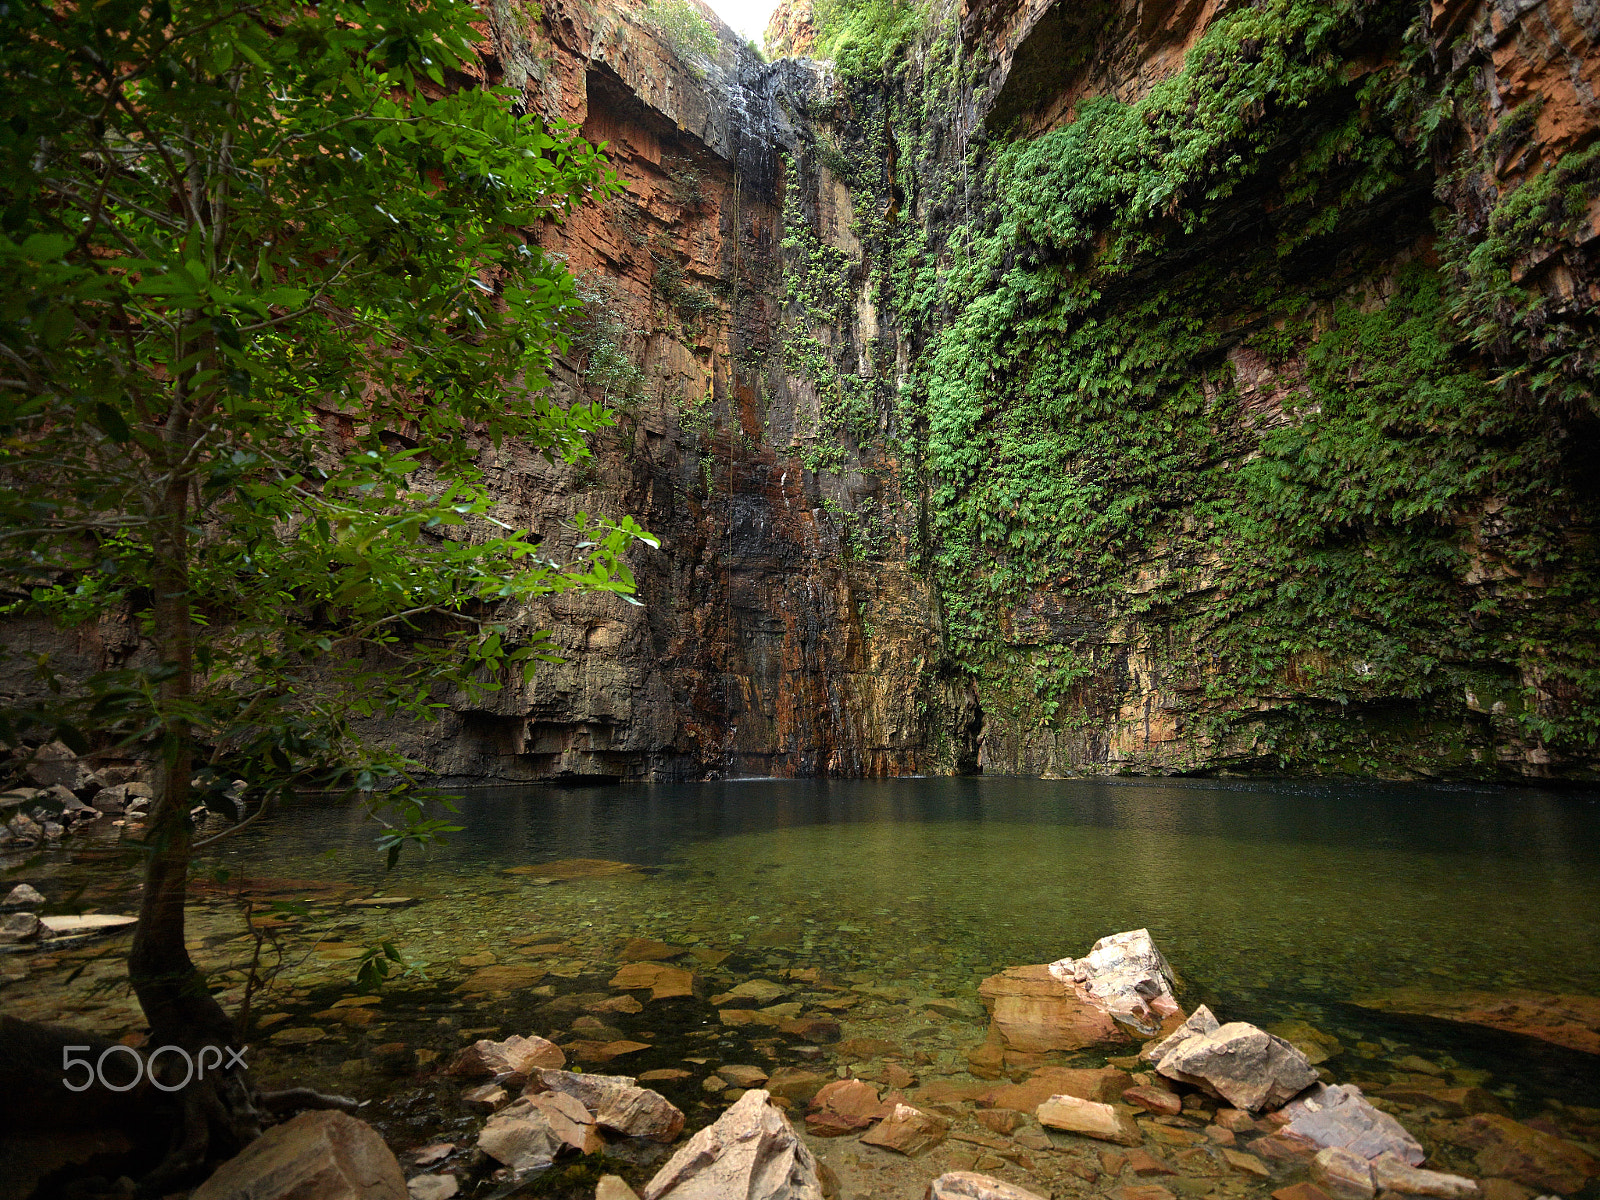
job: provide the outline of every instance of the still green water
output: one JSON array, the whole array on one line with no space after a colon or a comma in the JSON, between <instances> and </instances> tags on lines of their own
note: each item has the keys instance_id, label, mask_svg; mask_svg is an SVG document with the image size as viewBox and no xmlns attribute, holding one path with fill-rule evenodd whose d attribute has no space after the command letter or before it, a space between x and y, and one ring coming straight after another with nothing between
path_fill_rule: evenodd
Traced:
<instances>
[{"instance_id":1,"label":"still green water","mask_svg":"<svg viewBox=\"0 0 1600 1200\"><path fill-rule=\"evenodd\" d=\"M1600 798L1538 791L1341 783L1109 782L978 777L875 781L759 780L698 784L479 791L461 800L462 832L385 877L375 858L327 852L369 846L373 831L357 812L306 804L224 857L248 857L252 872L334 878L402 891L410 884L477 880L508 867L579 857L619 860L661 869L627 893L635 910L603 915L650 931L708 921L705 940L764 944L867 968L911 969L935 982L964 982L971 971L1080 955L1102 934L1146 926L1191 987L1245 1004L1278 992L1342 1000L1365 988L1416 985L1600 993ZM546 890L529 916L566 904Z\"/></svg>"},{"instance_id":2,"label":"still green water","mask_svg":"<svg viewBox=\"0 0 1600 1200\"><path fill-rule=\"evenodd\" d=\"M438 1067L471 1038L537 1033L558 1040L581 1068L646 1076L698 1126L715 1119L733 1095L712 1074L723 1062L891 1077L890 1059L928 1082L970 1082L968 1053L987 1032L977 985L1005 967L1084 955L1099 936L1146 926L1181 976L1184 1007L1208 1003L1223 1021L1304 1022L1338 1043L1327 1074L1367 1089L1481 1085L1517 1116L1544 1118L1581 1141L1600 1131L1600 794L1530 790L1292 781L1055 781L983 777L874 781L754 780L671 786L533 787L473 792L459 802L460 833L384 872L361 807L306 800L211 850L199 874L227 867L230 883L198 894L190 909L190 945L231 1006L257 947L229 890L248 877L253 900L305 899L305 908L276 922L273 990L257 1000L249 1060L267 1086L313 1083L373 1099L365 1113L395 1146L471 1141L482 1121ZM72 1020L114 1037L143 1025L123 984L120 943L0 958L0 1003L20 1017ZM20 867L55 897L85 885L84 900L107 911L129 911L136 875L70 847ZM1439 1018L1437 1005L1472 994L1478 1008L1515 993L1560 1026L1556 1039ZM717 994L760 978L808 1022L837 1022L831 1033L729 1021ZM695 994L652 998L618 977L634 937L656 939L675 970L694 973ZM351 997L355 960L385 938L400 946L415 970L367 999ZM1242 1200L1287 1179L1224 1181L1216 1195ZM1126 1045L1065 1056L1074 1065L1100 1065ZM1468 1153L1442 1150L1432 1163L1471 1172ZM1041 1162L1040 1186L1076 1188ZM881 1193L921 1195L921 1176Z\"/></svg>"}]
</instances>

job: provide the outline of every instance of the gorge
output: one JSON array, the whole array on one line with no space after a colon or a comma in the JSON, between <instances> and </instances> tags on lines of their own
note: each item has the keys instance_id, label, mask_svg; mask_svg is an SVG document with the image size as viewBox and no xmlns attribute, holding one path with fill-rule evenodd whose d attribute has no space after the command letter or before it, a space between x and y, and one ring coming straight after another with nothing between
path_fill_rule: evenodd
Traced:
<instances>
[{"instance_id":1,"label":"gorge","mask_svg":"<svg viewBox=\"0 0 1600 1200\"><path fill-rule=\"evenodd\" d=\"M633 553L643 605L569 596L523 617L552 631L566 660L484 705L458 701L439 727L388 732L448 782L996 772L1041 775L1278 771L1439 778L1586 780L1595 778L1595 250L1600 223L1594 11L1576 0L1413 3L1050 3L780 10L774 48L804 53L821 31L833 60L761 58L723 26L706 58L627 5L553 2L538 13L501 0L486 14L484 78L521 87L531 109L570 120L606 148L628 191L544 234L581 280L588 303L564 386L608 400L622 416L579 469L504 455L492 465L500 518L559 537L560 520L581 509L636 516L664 545Z\"/></svg>"}]
</instances>

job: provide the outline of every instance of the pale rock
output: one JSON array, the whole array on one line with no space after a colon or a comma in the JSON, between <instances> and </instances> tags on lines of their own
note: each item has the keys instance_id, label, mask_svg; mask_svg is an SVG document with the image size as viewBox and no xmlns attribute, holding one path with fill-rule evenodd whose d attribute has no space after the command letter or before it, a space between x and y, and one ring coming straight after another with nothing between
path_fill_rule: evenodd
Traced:
<instances>
[{"instance_id":1,"label":"pale rock","mask_svg":"<svg viewBox=\"0 0 1600 1200\"><path fill-rule=\"evenodd\" d=\"M620 1176L608 1175L600 1179L596 1189L595 1200L640 1200L637 1194Z\"/></svg>"},{"instance_id":2,"label":"pale rock","mask_svg":"<svg viewBox=\"0 0 1600 1200\"><path fill-rule=\"evenodd\" d=\"M1172 991L1176 981L1170 966L1154 944L1146 928L1100 938L1083 959L1064 958L1048 965L1050 973L1080 997L1147 1036L1159 1031L1164 1020L1181 1012Z\"/></svg>"},{"instance_id":3,"label":"pale rock","mask_svg":"<svg viewBox=\"0 0 1600 1200\"><path fill-rule=\"evenodd\" d=\"M407 1183L407 1187L410 1200L449 1200L458 1195L460 1188L456 1176L445 1173L439 1174L425 1174L412 1177Z\"/></svg>"},{"instance_id":4,"label":"pale rock","mask_svg":"<svg viewBox=\"0 0 1600 1200\"><path fill-rule=\"evenodd\" d=\"M1330 1146L1321 1150L1313 1157L1310 1168L1312 1180L1335 1200L1371 1200L1376 1191L1371 1163L1363 1156L1339 1146Z\"/></svg>"},{"instance_id":5,"label":"pale rock","mask_svg":"<svg viewBox=\"0 0 1600 1200\"><path fill-rule=\"evenodd\" d=\"M596 1129L596 1121L589 1111L576 1097L561 1092L548 1092L525 1097L525 1102L530 1104L543 1115L550 1127L565 1144L581 1153L594 1153L601 1149L603 1143Z\"/></svg>"},{"instance_id":6,"label":"pale rock","mask_svg":"<svg viewBox=\"0 0 1600 1200\"><path fill-rule=\"evenodd\" d=\"M1127 1041L1128 1036L1115 1019L1102 1009L1077 995L1052 974L1048 964L1014 967L981 982L978 994L991 1018L986 1045L993 1047L997 1058L1016 1053L1029 1054L1075 1050L1099 1044Z\"/></svg>"},{"instance_id":7,"label":"pale rock","mask_svg":"<svg viewBox=\"0 0 1600 1200\"><path fill-rule=\"evenodd\" d=\"M1371 1161L1374 1178L1378 1190L1433 1197L1443 1200L1473 1200L1481 1194L1477 1182L1465 1177L1418 1168L1390 1152L1384 1152Z\"/></svg>"},{"instance_id":8,"label":"pale rock","mask_svg":"<svg viewBox=\"0 0 1600 1200\"><path fill-rule=\"evenodd\" d=\"M1035 1115L1041 1124L1061 1131L1127 1145L1138 1145L1143 1138L1131 1117L1111 1105L1067 1095L1056 1095L1039 1105Z\"/></svg>"},{"instance_id":9,"label":"pale rock","mask_svg":"<svg viewBox=\"0 0 1600 1200\"><path fill-rule=\"evenodd\" d=\"M47 915L39 919L41 924L53 935L107 932L131 926L137 922L137 917L131 915L88 913L78 914Z\"/></svg>"},{"instance_id":10,"label":"pale rock","mask_svg":"<svg viewBox=\"0 0 1600 1200\"><path fill-rule=\"evenodd\" d=\"M469 1078L489 1078L509 1074L527 1076L539 1068L562 1068L566 1061L565 1054L558 1046L544 1038L513 1035L502 1042L480 1040L460 1051L444 1071L445 1075Z\"/></svg>"},{"instance_id":11,"label":"pale rock","mask_svg":"<svg viewBox=\"0 0 1600 1200\"><path fill-rule=\"evenodd\" d=\"M685 1122L684 1114L657 1092L636 1086L634 1078L625 1076L604 1076L541 1068L530 1081L525 1096L545 1091L560 1092L574 1097L592 1113L598 1126L629 1136L645 1138L665 1144L672 1142L681 1131Z\"/></svg>"},{"instance_id":12,"label":"pale rock","mask_svg":"<svg viewBox=\"0 0 1600 1200\"><path fill-rule=\"evenodd\" d=\"M411 1200L401 1168L382 1138L368 1124L337 1110L305 1112L263 1133L191 1193L190 1200Z\"/></svg>"},{"instance_id":13,"label":"pale rock","mask_svg":"<svg viewBox=\"0 0 1600 1200\"><path fill-rule=\"evenodd\" d=\"M41 825L31 817L19 812L7 821L6 828L11 840L32 844L42 839L44 835Z\"/></svg>"},{"instance_id":14,"label":"pale rock","mask_svg":"<svg viewBox=\"0 0 1600 1200\"><path fill-rule=\"evenodd\" d=\"M0 904L0 908L13 908L34 907L45 903L46 897L30 885L25 883L14 887Z\"/></svg>"},{"instance_id":15,"label":"pale rock","mask_svg":"<svg viewBox=\"0 0 1600 1200\"><path fill-rule=\"evenodd\" d=\"M964 1171L944 1173L929 1184L923 1200L1045 1200L1038 1194L987 1175Z\"/></svg>"},{"instance_id":16,"label":"pale rock","mask_svg":"<svg viewBox=\"0 0 1600 1200\"><path fill-rule=\"evenodd\" d=\"M1320 1083L1284 1109L1284 1115L1290 1117L1283 1132L1320 1148L1337 1147L1349 1150L1369 1161L1388 1151L1412 1166L1421 1165L1425 1156L1422 1147L1396 1119L1370 1105L1357 1085L1324 1085Z\"/></svg>"},{"instance_id":17,"label":"pale rock","mask_svg":"<svg viewBox=\"0 0 1600 1200\"><path fill-rule=\"evenodd\" d=\"M17 912L0 916L0 944L15 944L37 938L43 928L39 918L35 914L28 912Z\"/></svg>"},{"instance_id":18,"label":"pale rock","mask_svg":"<svg viewBox=\"0 0 1600 1200\"><path fill-rule=\"evenodd\" d=\"M948 1136L950 1126L948 1121L905 1104L896 1103L885 1117L860 1139L862 1143L882 1147L913 1157L937 1146Z\"/></svg>"},{"instance_id":19,"label":"pale rock","mask_svg":"<svg viewBox=\"0 0 1600 1200\"><path fill-rule=\"evenodd\" d=\"M478 1148L485 1154L506 1166L519 1175L550 1165L558 1153L568 1142L552 1125L544 1108L536 1106L528 1099L523 1099L498 1112L488 1120L479 1135Z\"/></svg>"},{"instance_id":20,"label":"pale rock","mask_svg":"<svg viewBox=\"0 0 1600 1200\"><path fill-rule=\"evenodd\" d=\"M1202 1006L1185 1024L1147 1054L1161 1076L1200 1087L1239 1108L1255 1111L1280 1107L1318 1080L1317 1073L1302 1053L1284 1041L1244 1021L1218 1025L1209 1010Z\"/></svg>"},{"instance_id":21,"label":"pale rock","mask_svg":"<svg viewBox=\"0 0 1600 1200\"><path fill-rule=\"evenodd\" d=\"M644 1189L642 1200L728 1200L733 1197L751 1200L824 1200L816 1161L781 1111L771 1104L766 1090L749 1090L714 1123L699 1131L667 1162Z\"/></svg>"}]
</instances>

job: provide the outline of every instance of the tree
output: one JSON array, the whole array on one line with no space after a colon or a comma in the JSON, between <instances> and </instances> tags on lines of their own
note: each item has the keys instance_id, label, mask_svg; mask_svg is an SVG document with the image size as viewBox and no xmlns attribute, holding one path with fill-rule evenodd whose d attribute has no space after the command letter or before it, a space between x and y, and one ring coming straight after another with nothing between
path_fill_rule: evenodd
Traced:
<instances>
[{"instance_id":1,"label":"tree","mask_svg":"<svg viewBox=\"0 0 1600 1200\"><path fill-rule=\"evenodd\" d=\"M67 625L121 612L139 624L144 649L123 667L76 681L39 667L54 696L8 714L0 737L14 745L44 729L82 748L94 740L138 747L158 768L145 839L145 883L128 972L156 1045L229 1045L236 1032L183 947L184 899L195 841L192 807L225 808L228 781L247 779L259 821L277 798L300 787L346 787L368 796L390 855L444 831L401 758L356 736L362 717L435 712L442 688L487 689L551 656L542 635L516 630L517 602L560 588L633 590L623 554L642 530L578 518L576 563L551 562L534 535L493 520L475 458L508 438L570 460L586 454L584 436L611 421L598 403L558 407L546 395L548 361L566 345L560 321L577 306L572 277L530 243L525 231L619 185L597 149L521 110L515 92L467 86L475 10L462 0L99 0L94 4L9 0L0 63L0 575L9 614L45 614ZM249 1138L256 1126L249 1076L237 1070L183 1090L182 1138L150 1186L165 1186Z\"/></svg>"}]
</instances>

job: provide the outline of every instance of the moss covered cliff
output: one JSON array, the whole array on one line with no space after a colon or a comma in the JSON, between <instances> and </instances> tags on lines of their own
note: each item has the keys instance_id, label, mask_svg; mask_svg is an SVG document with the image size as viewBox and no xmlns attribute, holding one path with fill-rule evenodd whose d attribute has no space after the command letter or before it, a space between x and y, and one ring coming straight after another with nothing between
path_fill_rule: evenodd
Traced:
<instances>
[{"instance_id":1,"label":"moss covered cliff","mask_svg":"<svg viewBox=\"0 0 1600 1200\"><path fill-rule=\"evenodd\" d=\"M963 12L836 0L801 22L835 64L834 85L807 110L786 196L787 366L822 392L818 472L867 461L920 503L915 520L898 524L940 596L948 666L976 681L984 769L1032 773L1268 769L1476 776L1592 776L1600 711L1596 704L1595 234L1600 233L1600 151L1595 144L1596 17L1560 1L1520 6L1276 0L1245 4L974 5ZM869 557L881 511L869 501L838 515ZM848 237L826 237L835 211L850 213Z\"/></svg>"}]
</instances>

